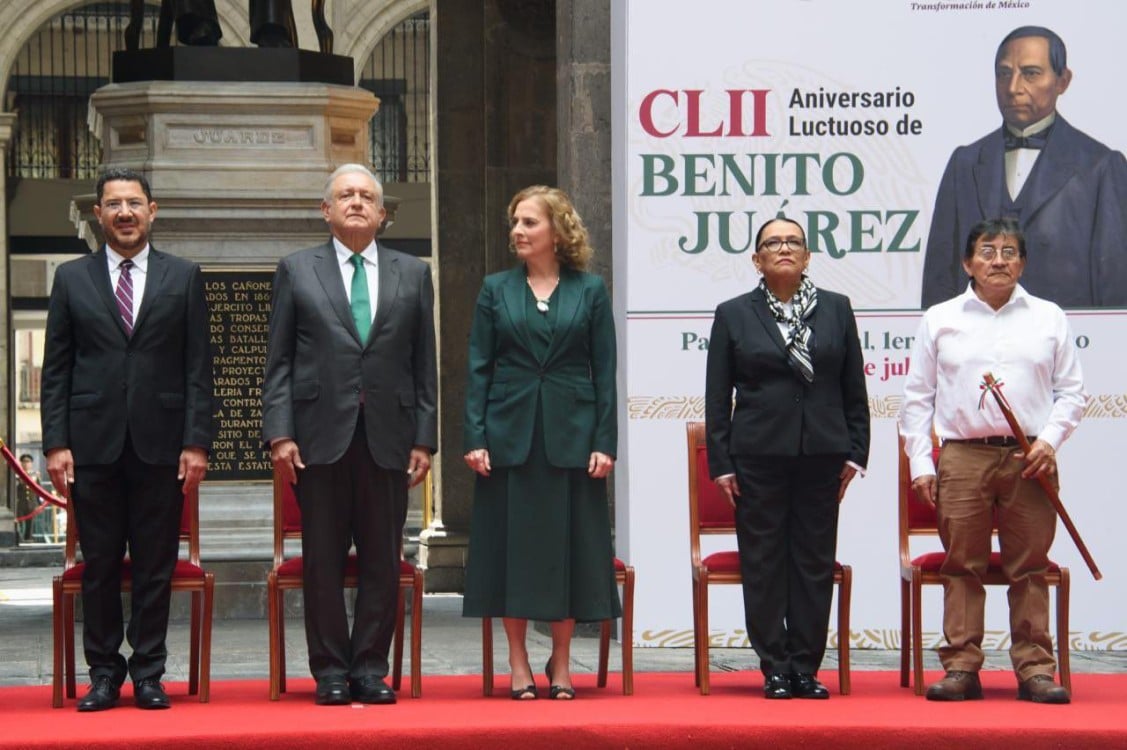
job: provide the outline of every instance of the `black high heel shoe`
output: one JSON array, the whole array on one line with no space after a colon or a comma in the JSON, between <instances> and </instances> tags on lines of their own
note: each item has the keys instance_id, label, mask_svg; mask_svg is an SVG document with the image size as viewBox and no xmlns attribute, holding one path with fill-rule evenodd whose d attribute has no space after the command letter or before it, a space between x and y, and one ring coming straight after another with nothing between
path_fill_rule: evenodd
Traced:
<instances>
[{"instance_id":1,"label":"black high heel shoe","mask_svg":"<svg viewBox=\"0 0 1127 750\"><path fill-rule=\"evenodd\" d=\"M573 688L560 685L552 684L552 662L550 657L545 666L545 673L549 683L549 697L553 700L561 699L568 700L574 699L576 694Z\"/></svg>"},{"instance_id":2,"label":"black high heel shoe","mask_svg":"<svg viewBox=\"0 0 1127 750\"><path fill-rule=\"evenodd\" d=\"M520 689L511 689L511 696L512 700L520 701L527 700L535 700L538 696L536 686L534 683Z\"/></svg>"}]
</instances>

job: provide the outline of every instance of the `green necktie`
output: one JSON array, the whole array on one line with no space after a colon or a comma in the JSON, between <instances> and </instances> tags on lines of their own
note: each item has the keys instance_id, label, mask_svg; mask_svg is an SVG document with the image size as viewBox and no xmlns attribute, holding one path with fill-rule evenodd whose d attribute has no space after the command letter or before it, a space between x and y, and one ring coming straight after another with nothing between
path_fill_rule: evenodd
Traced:
<instances>
[{"instance_id":1,"label":"green necktie","mask_svg":"<svg viewBox=\"0 0 1127 750\"><path fill-rule=\"evenodd\" d=\"M350 303L352 316L362 343L366 343L371 325L371 311L369 293L366 273L362 256L354 253L350 259L354 269L351 284L351 299Z\"/></svg>"}]
</instances>

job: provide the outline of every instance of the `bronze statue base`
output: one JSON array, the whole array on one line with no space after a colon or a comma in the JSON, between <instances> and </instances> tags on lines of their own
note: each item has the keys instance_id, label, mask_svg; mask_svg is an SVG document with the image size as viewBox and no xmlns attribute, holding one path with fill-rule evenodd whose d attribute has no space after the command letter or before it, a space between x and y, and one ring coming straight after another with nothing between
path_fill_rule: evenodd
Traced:
<instances>
[{"instance_id":1,"label":"bronze statue base","mask_svg":"<svg viewBox=\"0 0 1127 750\"><path fill-rule=\"evenodd\" d=\"M353 60L349 57L291 48L206 47L177 46L162 48L115 52L113 56L112 82L119 83L158 80L241 82L245 81L323 83L351 86L355 85Z\"/></svg>"}]
</instances>

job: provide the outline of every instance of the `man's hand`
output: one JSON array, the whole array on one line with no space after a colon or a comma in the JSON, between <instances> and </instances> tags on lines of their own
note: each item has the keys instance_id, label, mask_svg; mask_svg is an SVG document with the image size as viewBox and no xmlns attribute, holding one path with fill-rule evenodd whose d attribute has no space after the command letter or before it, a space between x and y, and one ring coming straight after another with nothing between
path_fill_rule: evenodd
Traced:
<instances>
[{"instance_id":1,"label":"man's hand","mask_svg":"<svg viewBox=\"0 0 1127 750\"><path fill-rule=\"evenodd\" d=\"M409 488L417 485L422 482L430 468L431 460L431 454L429 449L421 446L415 446L410 453L407 470L409 482Z\"/></svg>"},{"instance_id":2,"label":"man's hand","mask_svg":"<svg viewBox=\"0 0 1127 750\"><path fill-rule=\"evenodd\" d=\"M1056 467L1055 452L1049 443L1037 438L1032 444L1027 455L1019 451L1014 454L1016 458L1025 460L1027 465L1021 476L1026 479L1041 476L1051 478L1056 475Z\"/></svg>"},{"instance_id":3,"label":"man's hand","mask_svg":"<svg viewBox=\"0 0 1127 750\"><path fill-rule=\"evenodd\" d=\"M297 471L305 468L300 456L298 446L294 440L287 438L276 440L271 446L271 460L276 470L280 472L283 479L291 485L297 484Z\"/></svg>"},{"instance_id":4,"label":"man's hand","mask_svg":"<svg viewBox=\"0 0 1127 750\"><path fill-rule=\"evenodd\" d=\"M55 491L59 496L70 499L70 486L74 481L74 465L72 451L68 448L54 448L47 453L47 471Z\"/></svg>"},{"instance_id":5,"label":"man's hand","mask_svg":"<svg viewBox=\"0 0 1127 750\"><path fill-rule=\"evenodd\" d=\"M185 496L198 487L205 475L208 463L207 452L199 447L190 446L182 449L180 456L177 477L182 483L182 491Z\"/></svg>"},{"instance_id":6,"label":"man's hand","mask_svg":"<svg viewBox=\"0 0 1127 750\"><path fill-rule=\"evenodd\" d=\"M740 496L740 490L735 475L727 475L719 477L714 481L724 494L733 508L735 507L735 497Z\"/></svg>"},{"instance_id":7,"label":"man's hand","mask_svg":"<svg viewBox=\"0 0 1127 750\"><path fill-rule=\"evenodd\" d=\"M917 496L921 501L926 503L933 508L935 507L937 495L937 476L933 474L931 475L922 475L914 480L911 485Z\"/></svg>"},{"instance_id":8,"label":"man's hand","mask_svg":"<svg viewBox=\"0 0 1127 750\"><path fill-rule=\"evenodd\" d=\"M468 467L477 473L485 477L490 476L491 469L491 465L489 453L487 449L482 448L469 451L464 456L464 460Z\"/></svg>"},{"instance_id":9,"label":"man's hand","mask_svg":"<svg viewBox=\"0 0 1127 750\"><path fill-rule=\"evenodd\" d=\"M615 459L609 455L598 451L593 451L590 455L588 467L588 473L592 478L599 479L604 478L609 475L615 463Z\"/></svg>"},{"instance_id":10,"label":"man's hand","mask_svg":"<svg viewBox=\"0 0 1127 750\"><path fill-rule=\"evenodd\" d=\"M846 462L839 476L840 480L838 498L838 502L841 503L845 495L848 486L857 473L856 468Z\"/></svg>"}]
</instances>

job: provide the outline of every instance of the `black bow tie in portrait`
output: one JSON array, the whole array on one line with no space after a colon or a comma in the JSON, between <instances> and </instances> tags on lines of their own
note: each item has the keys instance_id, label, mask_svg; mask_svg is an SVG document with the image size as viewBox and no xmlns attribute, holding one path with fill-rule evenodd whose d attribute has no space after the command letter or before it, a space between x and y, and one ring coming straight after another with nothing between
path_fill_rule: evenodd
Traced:
<instances>
[{"instance_id":1,"label":"black bow tie in portrait","mask_svg":"<svg viewBox=\"0 0 1127 750\"><path fill-rule=\"evenodd\" d=\"M1004 142L1006 151L1025 148L1038 150L1043 149L1046 144L1051 127L1044 130L1024 137L1013 134L1009 129L1004 129Z\"/></svg>"}]
</instances>

